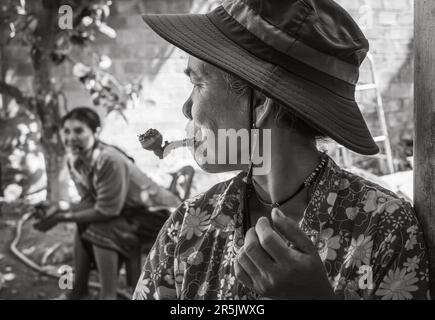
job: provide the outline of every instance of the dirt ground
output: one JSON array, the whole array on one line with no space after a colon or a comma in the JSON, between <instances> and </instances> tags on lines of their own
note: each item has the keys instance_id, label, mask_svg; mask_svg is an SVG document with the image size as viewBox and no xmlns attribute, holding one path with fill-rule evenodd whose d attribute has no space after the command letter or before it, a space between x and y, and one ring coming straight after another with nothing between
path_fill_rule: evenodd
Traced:
<instances>
[{"instance_id":1,"label":"dirt ground","mask_svg":"<svg viewBox=\"0 0 435 320\"><path fill-rule=\"evenodd\" d=\"M0 299L9 300L25 299L28 300L41 300L50 299L58 296L61 292L58 285L59 280L42 275L28 267L16 258L8 248L15 235L15 220L10 220L0 219L0 275L4 279L0 281Z\"/></svg>"},{"instance_id":2,"label":"dirt ground","mask_svg":"<svg viewBox=\"0 0 435 320\"><path fill-rule=\"evenodd\" d=\"M16 234L17 222L22 216L20 205L13 205L6 208L3 206L0 215L0 300L15 300L19 299L32 300L41 300L52 299L59 296L64 291L59 288L58 279L40 273L26 265L14 255L10 249L10 245ZM51 266L55 269L63 265L72 266L73 261L72 252L74 226L63 224L57 226L48 232L44 234L33 229L31 220L23 225L21 237L17 247L27 257L38 264L43 266L43 261L46 261L45 265ZM91 280L96 280L96 274L92 274ZM48 256L44 258L47 252L53 252ZM98 292L92 292L95 297Z\"/></svg>"}]
</instances>

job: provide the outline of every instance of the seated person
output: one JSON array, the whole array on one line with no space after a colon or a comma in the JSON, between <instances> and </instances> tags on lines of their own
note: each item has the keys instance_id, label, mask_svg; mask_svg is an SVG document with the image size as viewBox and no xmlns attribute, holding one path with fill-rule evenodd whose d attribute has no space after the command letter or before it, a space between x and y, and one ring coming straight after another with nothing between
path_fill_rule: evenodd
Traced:
<instances>
[{"instance_id":1,"label":"seated person","mask_svg":"<svg viewBox=\"0 0 435 320\"><path fill-rule=\"evenodd\" d=\"M183 114L201 130L206 129L218 136L217 130L248 130L258 128L261 135L270 132L270 140L262 144L238 144L237 156L249 155L251 162L237 165L228 163L213 164L203 160L200 152L195 152L195 160L208 172L243 170L236 177L213 187L205 193L184 202L168 219L146 261L134 294L133 299L385 299L429 299L428 256L421 228L411 205L390 191L342 169L326 154L319 153L315 143L318 137L329 137L350 150L367 155L376 154L379 150L368 129L355 100L355 87L360 66L368 50L368 41L347 12L332 0L299 1L224 0L222 5L207 14L144 15L145 22L162 37L190 54L186 73L195 87L183 107ZM270 170L263 172L253 164L256 145L270 160ZM193 146L199 151L206 142L199 135ZM219 157L225 148L217 148L215 159Z\"/></svg>"},{"instance_id":2,"label":"seated person","mask_svg":"<svg viewBox=\"0 0 435 320\"><path fill-rule=\"evenodd\" d=\"M90 108L77 107L62 118L62 136L67 152L69 172L81 197L81 203L71 206L70 210L53 205L47 209L48 215L34 226L43 232L62 222L73 222L77 223L74 247L75 268L74 289L64 298L79 299L87 296L89 271L94 263L98 269L101 288L100 299L116 299L118 267L122 261L126 261L129 286L137 282L140 272L140 254L142 245L151 247L160 229L170 214L168 210L162 210L162 205L168 208L178 206L180 202L173 194L158 185L142 172L126 154L116 147L103 143L98 137L101 125L98 114ZM156 206L160 209L153 210Z\"/></svg>"}]
</instances>

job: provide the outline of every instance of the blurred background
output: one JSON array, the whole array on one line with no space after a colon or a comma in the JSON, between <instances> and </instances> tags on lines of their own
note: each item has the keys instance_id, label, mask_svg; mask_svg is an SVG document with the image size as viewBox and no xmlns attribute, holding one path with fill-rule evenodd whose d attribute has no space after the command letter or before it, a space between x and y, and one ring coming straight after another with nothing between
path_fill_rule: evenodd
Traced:
<instances>
[{"instance_id":1,"label":"blurred background","mask_svg":"<svg viewBox=\"0 0 435 320\"><path fill-rule=\"evenodd\" d=\"M218 5L219 1L199 0L138 0L96 1L0 0L0 299L47 299L59 292L56 280L36 272L18 261L8 250L16 234L16 228L28 205L46 199L58 201L77 198L77 194L68 176L64 163L64 151L58 137L59 119L69 110L77 106L93 106L104 120L102 140L120 147L135 159L140 168L157 182L166 187L171 186L172 174L187 164L196 169L190 192L193 196L222 180L231 177L234 173L214 175L202 173L185 150L177 150L163 160L142 149L136 136L150 128L158 128L165 140L182 139L186 123L181 108L191 89L191 84L183 72L187 62L187 55L158 37L144 24L139 13L204 13ZM413 104L413 0L337 0L358 22L370 42L371 59L366 60L361 71L359 91L357 97L373 135L377 137L382 151L382 158L358 156L328 142L323 145L342 165L399 193L412 201ZM30 227L24 225L18 246L23 255L48 266L64 264L71 260L70 240L65 234L72 235L68 226L59 226L45 235L39 234ZM59 7L65 3L73 9L73 29L59 29Z\"/></svg>"}]
</instances>

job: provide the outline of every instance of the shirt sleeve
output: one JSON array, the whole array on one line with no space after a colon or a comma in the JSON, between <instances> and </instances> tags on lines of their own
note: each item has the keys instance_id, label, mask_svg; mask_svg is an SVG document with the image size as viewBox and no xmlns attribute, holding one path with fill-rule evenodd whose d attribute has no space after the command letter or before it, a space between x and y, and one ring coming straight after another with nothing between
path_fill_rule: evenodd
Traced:
<instances>
[{"instance_id":1,"label":"shirt sleeve","mask_svg":"<svg viewBox=\"0 0 435 320\"><path fill-rule=\"evenodd\" d=\"M374 252L373 277L374 287L370 299L395 300L408 300L412 299L423 300L430 299L429 288L429 266L427 249L422 231L413 209L407 202L404 205L390 208L383 221L384 228L382 228L388 236L384 237Z\"/></svg>"},{"instance_id":2,"label":"shirt sleeve","mask_svg":"<svg viewBox=\"0 0 435 320\"><path fill-rule=\"evenodd\" d=\"M174 256L175 248L178 242L185 209L184 205L180 205L174 213L170 217L163 226L148 256L144 265L133 296L133 300L173 300L178 298L177 281L177 276L174 270L176 270L176 261Z\"/></svg>"},{"instance_id":3,"label":"shirt sleeve","mask_svg":"<svg viewBox=\"0 0 435 320\"><path fill-rule=\"evenodd\" d=\"M95 188L96 196L95 209L100 213L106 216L116 216L120 214L124 206L127 197L129 180L128 179L128 169L126 164L119 159L107 155L103 157L97 165L95 175Z\"/></svg>"}]
</instances>

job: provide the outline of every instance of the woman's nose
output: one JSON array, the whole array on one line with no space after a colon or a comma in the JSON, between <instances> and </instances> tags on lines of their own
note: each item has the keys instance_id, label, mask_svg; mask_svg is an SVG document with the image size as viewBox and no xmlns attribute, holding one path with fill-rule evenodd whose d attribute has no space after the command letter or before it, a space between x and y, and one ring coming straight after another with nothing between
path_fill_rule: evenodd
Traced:
<instances>
[{"instance_id":1,"label":"woman's nose","mask_svg":"<svg viewBox=\"0 0 435 320\"><path fill-rule=\"evenodd\" d=\"M67 143L69 143L75 140L76 138L74 134L68 133L70 134L64 134L64 141Z\"/></svg>"},{"instance_id":2,"label":"woman's nose","mask_svg":"<svg viewBox=\"0 0 435 320\"><path fill-rule=\"evenodd\" d=\"M184 116L190 120L194 119L192 117L191 111L192 107L192 100L190 95L189 97L185 103L184 102L183 108L183 112Z\"/></svg>"}]
</instances>

